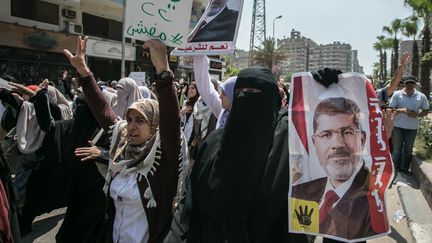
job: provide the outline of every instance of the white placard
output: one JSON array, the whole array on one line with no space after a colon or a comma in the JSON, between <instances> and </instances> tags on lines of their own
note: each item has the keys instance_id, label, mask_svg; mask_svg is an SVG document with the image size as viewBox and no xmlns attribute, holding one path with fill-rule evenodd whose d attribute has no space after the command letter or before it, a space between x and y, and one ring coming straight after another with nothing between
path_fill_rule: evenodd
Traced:
<instances>
[{"instance_id":1,"label":"white placard","mask_svg":"<svg viewBox=\"0 0 432 243\"><path fill-rule=\"evenodd\" d=\"M133 79L137 84L139 86L145 86L145 79L146 77L145 72L130 72L129 76L128 77Z\"/></svg>"},{"instance_id":2,"label":"white placard","mask_svg":"<svg viewBox=\"0 0 432 243\"><path fill-rule=\"evenodd\" d=\"M187 36L189 32L189 25L191 14L192 4L192 0L128 0L126 6L125 36L135 39L142 40L157 39L169 46L176 47L182 47L186 42Z\"/></svg>"}]
</instances>

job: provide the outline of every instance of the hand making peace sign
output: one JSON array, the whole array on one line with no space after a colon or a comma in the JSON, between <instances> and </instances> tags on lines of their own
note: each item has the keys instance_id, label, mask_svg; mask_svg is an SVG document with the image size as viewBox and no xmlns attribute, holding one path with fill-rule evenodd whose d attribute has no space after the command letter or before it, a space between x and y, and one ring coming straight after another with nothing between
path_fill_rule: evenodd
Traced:
<instances>
[{"instance_id":1,"label":"hand making peace sign","mask_svg":"<svg viewBox=\"0 0 432 243\"><path fill-rule=\"evenodd\" d=\"M81 38L83 37L79 36L77 37L76 52L74 56L69 50L65 49L64 48L63 52L69 60L71 64L77 71L82 77L88 76L91 73L85 61L85 57L87 44L88 37Z\"/></svg>"}]
</instances>

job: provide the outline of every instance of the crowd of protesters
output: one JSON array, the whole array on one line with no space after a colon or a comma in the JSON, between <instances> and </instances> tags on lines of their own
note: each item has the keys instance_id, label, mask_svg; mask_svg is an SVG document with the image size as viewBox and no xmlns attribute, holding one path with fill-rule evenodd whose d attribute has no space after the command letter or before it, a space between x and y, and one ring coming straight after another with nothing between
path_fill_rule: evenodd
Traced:
<instances>
[{"instance_id":1,"label":"crowd of protesters","mask_svg":"<svg viewBox=\"0 0 432 243\"><path fill-rule=\"evenodd\" d=\"M87 38L77 37L77 50L64 52L78 75L71 80L67 71L61 73L65 96L45 79L40 84L26 86L19 84L11 77L3 77L9 82L1 84L0 99L4 107L1 123L4 132L0 154L0 242L20 242L20 237L29 233L35 217L61 207L67 207L64 220L56 237L56 242L311 242L314 238L301 234L288 233L288 209L287 194L289 186L288 113L289 91L282 83L277 82L270 70L260 67L250 67L223 82L211 78L209 72L209 59L205 56L194 56L194 80L183 87L177 84L167 61L166 46L155 40L148 41L142 46L150 51L151 59L157 74L151 87L138 86L132 78L125 78L107 83L97 81L85 61ZM386 117L385 124L387 137L392 139L394 163L397 169L408 174L413 144L420 117L427 116L429 107L426 97L415 89L416 80L412 77L402 78L409 56L405 53L391 82L375 92ZM341 72L329 70L313 74L316 81L324 84ZM323 242L336 242L325 238Z\"/></svg>"}]
</instances>

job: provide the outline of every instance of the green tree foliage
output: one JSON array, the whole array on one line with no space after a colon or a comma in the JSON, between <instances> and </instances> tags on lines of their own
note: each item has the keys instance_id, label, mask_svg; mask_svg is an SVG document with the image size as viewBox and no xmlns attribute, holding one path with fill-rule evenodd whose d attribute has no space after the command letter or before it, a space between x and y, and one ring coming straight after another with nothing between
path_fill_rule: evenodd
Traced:
<instances>
[{"instance_id":1,"label":"green tree foliage","mask_svg":"<svg viewBox=\"0 0 432 243\"><path fill-rule=\"evenodd\" d=\"M261 65L270 69L275 65L285 58L281 50L281 47L277 47L277 43L276 43L275 39L269 37L264 40L259 47L255 47L256 49L253 53L253 58L256 64L257 64Z\"/></svg>"},{"instance_id":2,"label":"green tree foliage","mask_svg":"<svg viewBox=\"0 0 432 243\"><path fill-rule=\"evenodd\" d=\"M392 43L393 45L393 49L391 57L391 68L390 75L393 76L398 66L399 54L399 42L398 35L401 30L401 24L402 20L400 19L394 19L391 24L390 26L384 26L383 28L383 32L387 33L393 37Z\"/></svg>"},{"instance_id":3,"label":"green tree foliage","mask_svg":"<svg viewBox=\"0 0 432 243\"><path fill-rule=\"evenodd\" d=\"M423 24L422 35L422 56L426 55L426 53L430 52L431 33L430 30L431 26L432 8L432 0L405 0L405 5L411 7L415 13L419 18ZM429 99L430 89L430 75L431 69L427 67L425 62L421 62L421 71L420 76L421 90Z\"/></svg>"}]
</instances>

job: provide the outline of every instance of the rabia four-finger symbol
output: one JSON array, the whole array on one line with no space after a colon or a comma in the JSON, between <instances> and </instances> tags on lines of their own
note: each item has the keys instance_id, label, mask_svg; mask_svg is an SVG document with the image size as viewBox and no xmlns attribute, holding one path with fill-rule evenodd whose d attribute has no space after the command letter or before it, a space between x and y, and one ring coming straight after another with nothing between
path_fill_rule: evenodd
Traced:
<instances>
[{"instance_id":1,"label":"rabia four-finger symbol","mask_svg":"<svg viewBox=\"0 0 432 243\"><path fill-rule=\"evenodd\" d=\"M297 209L295 209L296 216L300 224L306 226L310 226L312 223L311 217L314 210L313 207L308 213L308 207L306 204L304 211L303 210L302 206L299 206L299 208L300 212L297 211Z\"/></svg>"}]
</instances>

